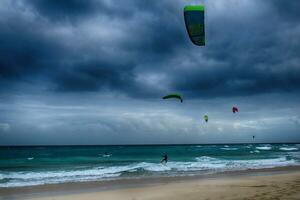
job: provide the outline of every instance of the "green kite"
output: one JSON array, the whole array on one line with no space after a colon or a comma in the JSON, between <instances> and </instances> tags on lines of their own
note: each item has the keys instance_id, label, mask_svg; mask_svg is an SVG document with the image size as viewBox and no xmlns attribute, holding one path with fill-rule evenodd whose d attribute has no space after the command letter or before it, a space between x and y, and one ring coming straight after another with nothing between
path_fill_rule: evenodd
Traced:
<instances>
[{"instance_id":1,"label":"green kite","mask_svg":"<svg viewBox=\"0 0 300 200\"><path fill-rule=\"evenodd\" d=\"M196 45L201 46L205 46L205 32L204 13L204 6L202 5L190 5L184 7L184 18L186 27L190 40Z\"/></svg>"}]
</instances>

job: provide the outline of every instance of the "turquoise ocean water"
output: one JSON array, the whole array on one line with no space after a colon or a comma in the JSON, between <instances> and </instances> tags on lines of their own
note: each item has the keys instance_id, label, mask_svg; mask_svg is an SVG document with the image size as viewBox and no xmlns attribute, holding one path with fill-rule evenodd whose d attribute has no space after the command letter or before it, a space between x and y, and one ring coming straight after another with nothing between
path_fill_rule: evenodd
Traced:
<instances>
[{"instance_id":1,"label":"turquoise ocean water","mask_svg":"<svg viewBox=\"0 0 300 200\"><path fill-rule=\"evenodd\" d=\"M85 181L106 180L128 178L139 178L153 176L170 176L193 175L206 174L227 171L243 170L248 169L271 168L281 166L300 165L300 144L247 144L223 145L164 145L142 146L79 146L11 147L0 147L0 187L16 187L56 183ZM165 153L169 158L169 162L161 165L160 161Z\"/></svg>"}]
</instances>

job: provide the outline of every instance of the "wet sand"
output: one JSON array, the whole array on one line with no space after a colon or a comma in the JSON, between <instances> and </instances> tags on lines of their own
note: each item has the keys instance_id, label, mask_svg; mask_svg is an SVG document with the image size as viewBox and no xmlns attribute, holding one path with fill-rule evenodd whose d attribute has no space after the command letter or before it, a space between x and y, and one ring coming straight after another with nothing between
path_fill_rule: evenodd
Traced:
<instances>
[{"instance_id":1,"label":"wet sand","mask_svg":"<svg viewBox=\"0 0 300 200\"><path fill-rule=\"evenodd\" d=\"M186 177L134 179L106 181L79 183L71 183L47 185L16 188L0 188L0 199L20 199L43 200L97 200L101 199L110 200L118 199L127 200L191 200L236 199L300 199L300 167L284 167L278 168L259 170L251 170L235 172L229 172L211 175Z\"/></svg>"}]
</instances>

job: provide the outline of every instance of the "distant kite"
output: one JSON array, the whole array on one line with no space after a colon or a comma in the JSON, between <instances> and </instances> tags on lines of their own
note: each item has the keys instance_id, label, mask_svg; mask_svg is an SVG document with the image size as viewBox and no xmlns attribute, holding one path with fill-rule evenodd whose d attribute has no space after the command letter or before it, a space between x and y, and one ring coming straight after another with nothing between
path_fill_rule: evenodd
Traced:
<instances>
[{"instance_id":1,"label":"distant kite","mask_svg":"<svg viewBox=\"0 0 300 200\"><path fill-rule=\"evenodd\" d=\"M208 116L206 115L204 115L204 118L205 122L208 122Z\"/></svg>"},{"instance_id":2,"label":"distant kite","mask_svg":"<svg viewBox=\"0 0 300 200\"><path fill-rule=\"evenodd\" d=\"M232 107L232 112L234 113L238 112L238 108L236 107Z\"/></svg>"},{"instance_id":3,"label":"distant kite","mask_svg":"<svg viewBox=\"0 0 300 200\"><path fill-rule=\"evenodd\" d=\"M180 100L182 104L183 100L181 96L182 95L176 94L170 94L168 95L167 95L161 98L165 99L174 98L175 98Z\"/></svg>"},{"instance_id":4,"label":"distant kite","mask_svg":"<svg viewBox=\"0 0 300 200\"><path fill-rule=\"evenodd\" d=\"M204 6L202 5L190 5L184 7L184 18L186 27L190 40L196 45L201 46L205 46L205 38L204 19Z\"/></svg>"}]
</instances>

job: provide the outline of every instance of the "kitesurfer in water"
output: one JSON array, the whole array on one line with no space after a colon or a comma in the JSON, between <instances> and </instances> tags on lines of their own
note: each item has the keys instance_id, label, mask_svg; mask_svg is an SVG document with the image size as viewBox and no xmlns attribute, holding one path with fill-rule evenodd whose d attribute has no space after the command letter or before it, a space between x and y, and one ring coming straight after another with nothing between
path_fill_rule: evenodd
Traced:
<instances>
[{"instance_id":1,"label":"kitesurfer in water","mask_svg":"<svg viewBox=\"0 0 300 200\"><path fill-rule=\"evenodd\" d=\"M161 163L167 163L168 161L168 155L166 153L163 157L163 160L162 158Z\"/></svg>"},{"instance_id":2,"label":"kitesurfer in water","mask_svg":"<svg viewBox=\"0 0 300 200\"><path fill-rule=\"evenodd\" d=\"M106 152L101 156L104 157L110 157L112 155L110 154L107 152Z\"/></svg>"}]
</instances>

